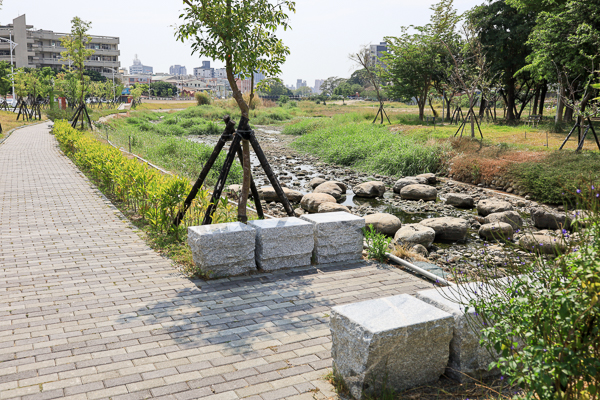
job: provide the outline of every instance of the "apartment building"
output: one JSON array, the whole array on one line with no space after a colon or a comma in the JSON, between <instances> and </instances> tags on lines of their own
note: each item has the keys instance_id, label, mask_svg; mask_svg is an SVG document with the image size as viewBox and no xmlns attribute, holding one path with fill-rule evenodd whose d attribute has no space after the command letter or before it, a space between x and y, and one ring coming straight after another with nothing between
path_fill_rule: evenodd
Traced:
<instances>
[{"instance_id":1,"label":"apartment building","mask_svg":"<svg viewBox=\"0 0 600 400\"><path fill-rule=\"evenodd\" d=\"M185 66L178 65L174 65L170 67L169 72L172 75L183 76L187 75L187 70Z\"/></svg>"},{"instance_id":2,"label":"apartment building","mask_svg":"<svg viewBox=\"0 0 600 400\"><path fill-rule=\"evenodd\" d=\"M60 53L67 50L61 46L60 38L68 35L68 33L60 33L43 29L35 30L33 26L26 23L26 15L24 14L14 19L12 24L0 26L0 37L13 40L17 45L13 51L13 62L16 67L40 68L47 67L60 70L68 63L61 60ZM92 36L92 40L86 47L96 51L86 62L86 69L96 71L107 77L112 77L114 73L118 73L120 66L119 58L120 52L118 48L120 38L108 36ZM0 61L11 62L10 48L8 42L0 42Z\"/></svg>"},{"instance_id":3,"label":"apartment building","mask_svg":"<svg viewBox=\"0 0 600 400\"><path fill-rule=\"evenodd\" d=\"M383 65L383 61L381 59L388 50L387 47L387 43L385 42L380 42L380 44L376 45L370 45L370 54L372 66L378 64Z\"/></svg>"}]
</instances>

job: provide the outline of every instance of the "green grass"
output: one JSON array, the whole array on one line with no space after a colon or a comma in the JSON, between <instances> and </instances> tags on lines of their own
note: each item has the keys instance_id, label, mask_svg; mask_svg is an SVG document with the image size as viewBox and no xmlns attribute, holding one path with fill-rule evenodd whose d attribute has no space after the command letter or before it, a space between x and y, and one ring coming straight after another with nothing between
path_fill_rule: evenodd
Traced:
<instances>
[{"instance_id":1,"label":"green grass","mask_svg":"<svg viewBox=\"0 0 600 400\"><path fill-rule=\"evenodd\" d=\"M514 165L512 170L520 184L537 200L545 203L556 204L562 204L566 201L574 205L577 189L585 192L590 190L590 182L600 183L600 154L596 152L589 152L577 153L569 151L560 151L539 162L528 162Z\"/></svg>"},{"instance_id":2,"label":"green grass","mask_svg":"<svg viewBox=\"0 0 600 400\"><path fill-rule=\"evenodd\" d=\"M176 174L195 180L213 151L213 147L204 144L191 142L180 135L179 131L184 130L180 125L161 122L160 124L152 124L146 121L154 117L150 113L148 115L110 121L107 125L102 128L101 136L105 137L108 130L109 139L116 145L128 149L130 138L132 152ZM225 160L225 154L223 151L207 177L207 184L213 184L216 180ZM229 175L228 183L241 183L242 172L241 167L236 160ZM187 130L193 129L195 125ZM150 129L145 130L149 125Z\"/></svg>"},{"instance_id":3,"label":"green grass","mask_svg":"<svg viewBox=\"0 0 600 400\"><path fill-rule=\"evenodd\" d=\"M414 138L407 136L401 136L390 132L386 126L355 122L364 119L360 113L333 117L322 129L312 127L292 144L298 150L317 155L328 162L370 172L393 176L408 175L439 171L442 167L445 154L449 150L449 146L444 144L433 144L426 146L424 138ZM298 130L307 127L309 123L300 121ZM287 131L295 129L292 125Z\"/></svg>"}]
</instances>

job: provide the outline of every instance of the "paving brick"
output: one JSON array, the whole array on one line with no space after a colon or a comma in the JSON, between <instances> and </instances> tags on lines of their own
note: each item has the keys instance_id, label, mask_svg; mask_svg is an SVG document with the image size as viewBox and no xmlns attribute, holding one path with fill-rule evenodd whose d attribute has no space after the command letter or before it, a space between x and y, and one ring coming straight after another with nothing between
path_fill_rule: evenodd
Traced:
<instances>
[{"instance_id":1,"label":"paving brick","mask_svg":"<svg viewBox=\"0 0 600 400\"><path fill-rule=\"evenodd\" d=\"M316 398L334 397L332 386L322 379L331 366L331 341L327 315L333 305L415 291L431 287L427 283L398 269L362 262L297 268L270 273L206 281L185 279L169 262L147 246L129 222L59 150L54 136L48 133L48 123L16 130L0 148L0 216L0 360L0 399L26 399L63 398L72 400L161 398L165 400L200 398L223 400L254 396L251 400L285 398L302 400L313 393Z\"/></svg>"}]
</instances>

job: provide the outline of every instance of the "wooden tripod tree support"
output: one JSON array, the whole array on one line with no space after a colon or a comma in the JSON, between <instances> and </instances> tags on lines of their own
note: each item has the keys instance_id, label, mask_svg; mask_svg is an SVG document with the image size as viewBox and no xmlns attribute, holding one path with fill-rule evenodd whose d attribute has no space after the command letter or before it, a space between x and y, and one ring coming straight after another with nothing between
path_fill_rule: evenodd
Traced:
<instances>
[{"instance_id":1,"label":"wooden tripod tree support","mask_svg":"<svg viewBox=\"0 0 600 400\"><path fill-rule=\"evenodd\" d=\"M215 146L213 151L186 199L183 208L178 213L173 222L173 226L179 226L205 180L214 163L223 149L226 142L232 141L226 157L225 162L219 176L208 207L205 213L202 225L208 225L212 223L212 218L218 200L221 196L226 181L234 160L237 155L243 167L243 161L241 145L241 139L249 140L258 158L261 165L284 207L288 216L294 216L293 210L279 182L275 176L252 130L249 127L247 118L242 117L236 133L235 123L227 116L223 119L226 123L226 127L224 132ZM264 214L257 189L251 177L251 191L259 218L264 220Z\"/></svg>"},{"instance_id":2,"label":"wooden tripod tree support","mask_svg":"<svg viewBox=\"0 0 600 400\"><path fill-rule=\"evenodd\" d=\"M600 150L600 142L594 128L590 117L587 117L588 124L584 127L586 128L582 137L580 129L585 125L580 124L583 118L578 118L576 123L571 130L558 150L562 150L565 145L572 135L576 128L578 131L578 146L575 152L580 152L583 148L587 134L591 128L592 132L599 150Z\"/></svg>"},{"instance_id":3,"label":"wooden tripod tree support","mask_svg":"<svg viewBox=\"0 0 600 400\"><path fill-rule=\"evenodd\" d=\"M381 120L380 124L383 124L384 122L383 118L385 114L385 116L387 119L389 124L391 125L391 122L386 112L385 113L384 105L381 103L378 111L372 123L376 123L375 122L380 115L381 115Z\"/></svg>"},{"instance_id":4,"label":"wooden tripod tree support","mask_svg":"<svg viewBox=\"0 0 600 400\"><path fill-rule=\"evenodd\" d=\"M454 136L455 137L457 136L459 132L461 132L460 137L462 138L469 116L473 117L477 125L481 138L482 139L484 138L483 137L478 120L472 108L471 108L467 114L464 118L462 122Z\"/></svg>"},{"instance_id":5,"label":"wooden tripod tree support","mask_svg":"<svg viewBox=\"0 0 600 400\"><path fill-rule=\"evenodd\" d=\"M458 124L459 119L462 117L462 119L464 119L464 115L460 106L457 106L452 115L450 120L450 124L452 124L455 122Z\"/></svg>"},{"instance_id":6,"label":"wooden tripod tree support","mask_svg":"<svg viewBox=\"0 0 600 400\"><path fill-rule=\"evenodd\" d=\"M84 124L84 118L87 118L88 123L91 128L93 126L92 125L86 105L85 101L80 104L76 110L71 123L72 128L76 128L77 123L80 118L81 120L81 127L83 130Z\"/></svg>"}]
</instances>

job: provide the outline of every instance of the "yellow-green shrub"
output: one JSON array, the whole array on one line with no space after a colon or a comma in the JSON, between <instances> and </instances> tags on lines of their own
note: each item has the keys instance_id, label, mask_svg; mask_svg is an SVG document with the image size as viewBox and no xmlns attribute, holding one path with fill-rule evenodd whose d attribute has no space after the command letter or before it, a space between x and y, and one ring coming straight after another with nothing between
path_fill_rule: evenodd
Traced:
<instances>
[{"instance_id":1,"label":"yellow-green shrub","mask_svg":"<svg viewBox=\"0 0 600 400\"><path fill-rule=\"evenodd\" d=\"M129 159L118 150L97 140L89 134L73 129L67 121L55 121L53 132L65 154L71 158L78 167L89 175L100 187L103 192L109 194L143 217L154 231L162 233L182 233L186 227L201 224L206 209L210 203L210 192L201 190L188 210L179 230L174 229L172 222L191 189L190 183L187 179L177 176L164 175L155 169L149 167L136 159ZM213 218L214 223L235 221L235 209L224 200L219 203Z\"/></svg>"}]
</instances>

